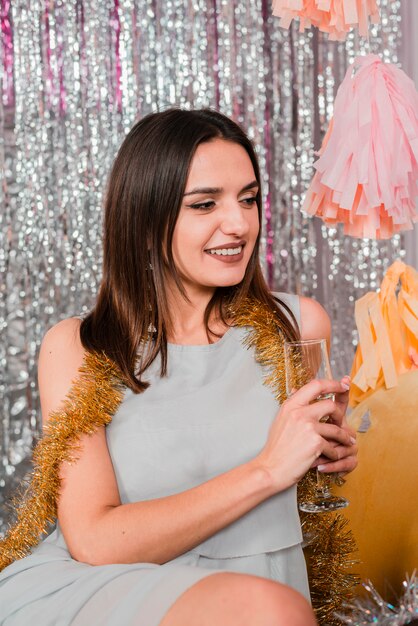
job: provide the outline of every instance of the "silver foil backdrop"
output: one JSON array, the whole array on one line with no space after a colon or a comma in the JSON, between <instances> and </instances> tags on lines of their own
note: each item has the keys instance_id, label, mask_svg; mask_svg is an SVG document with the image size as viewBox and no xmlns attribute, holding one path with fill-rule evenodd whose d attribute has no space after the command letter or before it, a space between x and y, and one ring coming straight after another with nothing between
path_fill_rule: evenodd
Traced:
<instances>
[{"instance_id":1,"label":"silver foil backdrop","mask_svg":"<svg viewBox=\"0 0 418 626\"><path fill-rule=\"evenodd\" d=\"M384 269L397 257L403 255L403 240L399 236L382 243L344 238L340 229L327 230L318 220L305 218L300 211L301 199L312 175L312 164L332 112L334 96L347 66L358 52L378 52L388 61L396 62L400 33L400 0L380 0L382 23L372 30L369 44L352 33L344 44L332 43L315 30L299 34L296 24L288 31L281 29L266 0L4 0L1 10L2 30L0 104L0 203L0 395L1 417L0 446L0 531L8 516L4 502L29 467L30 453L41 424L37 383L37 358L40 342L46 330L62 318L85 313L93 305L101 273L102 194L110 166L120 142L137 117L175 104L184 107L214 106L243 124L256 144L264 180L265 215L263 227L263 265L271 288L313 296L325 305L333 319L333 357L334 375L342 375L350 370L356 339L353 313L355 300L380 282Z\"/></svg>"}]
</instances>

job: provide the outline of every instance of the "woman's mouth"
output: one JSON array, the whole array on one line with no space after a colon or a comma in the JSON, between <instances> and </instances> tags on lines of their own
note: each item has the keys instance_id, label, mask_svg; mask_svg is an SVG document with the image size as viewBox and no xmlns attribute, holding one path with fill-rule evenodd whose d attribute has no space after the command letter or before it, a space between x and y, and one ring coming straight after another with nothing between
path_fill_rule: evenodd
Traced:
<instances>
[{"instance_id":1,"label":"woman's mouth","mask_svg":"<svg viewBox=\"0 0 418 626\"><path fill-rule=\"evenodd\" d=\"M206 249L205 252L215 259L224 262L231 263L240 261L243 257L244 244L235 245L234 246L228 245L224 247L219 247L210 249Z\"/></svg>"}]
</instances>

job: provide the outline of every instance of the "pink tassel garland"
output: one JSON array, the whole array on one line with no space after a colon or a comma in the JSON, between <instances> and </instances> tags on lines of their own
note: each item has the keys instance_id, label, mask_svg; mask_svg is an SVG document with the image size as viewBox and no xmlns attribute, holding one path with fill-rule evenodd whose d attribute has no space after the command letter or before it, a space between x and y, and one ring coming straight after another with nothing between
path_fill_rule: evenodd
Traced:
<instances>
[{"instance_id":1,"label":"pink tassel garland","mask_svg":"<svg viewBox=\"0 0 418 626\"><path fill-rule=\"evenodd\" d=\"M313 25L323 32L328 32L330 40L345 40L347 32L353 27L358 27L361 36L368 37L369 17L372 23L378 23L380 18L376 0L273 0L273 15L280 17L280 26L288 29L293 19L299 18L301 32Z\"/></svg>"},{"instance_id":2,"label":"pink tassel garland","mask_svg":"<svg viewBox=\"0 0 418 626\"><path fill-rule=\"evenodd\" d=\"M375 55L356 57L353 65L349 68L336 96L334 114L319 152L320 157L314 164L316 172L305 197L302 209L309 214L321 217L328 227L343 222L345 234L362 238L386 239L401 231L413 229L412 223L418 221L414 200L418 194L418 94L413 83L404 72L392 64L384 63Z\"/></svg>"}]
</instances>

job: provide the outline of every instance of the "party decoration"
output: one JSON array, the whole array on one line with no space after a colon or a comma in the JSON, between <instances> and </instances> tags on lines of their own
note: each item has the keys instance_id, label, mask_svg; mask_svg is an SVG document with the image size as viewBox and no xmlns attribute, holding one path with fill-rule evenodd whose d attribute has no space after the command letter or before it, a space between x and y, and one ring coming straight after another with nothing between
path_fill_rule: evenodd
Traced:
<instances>
[{"instance_id":1,"label":"party decoration","mask_svg":"<svg viewBox=\"0 0 418 626\"><path fill-rule=\"evenodd\" d=\"M302 207L307 213L321 217L327 226L343 223L345 233L352 236L382 239L389 238L395 233L412 228L412 223L418 220L414 202L418 193L418 94L413 83L402 70L390 63L385 63L376 55L358 56L347 72L336 96L334 114L319 152L320 157L314 164L316 171Z\"/></svg>"},{"instance_id":2,"label":"party decoration","mask_svg":"<svg viewBox=\"0 0 418 626\"><path fill-rule=\"evenodd\" d=\"M418 336L418 272L398 259L389 267L383 280L379 292L369 292L355 303L355 318L359 336L359 345L356 352L351 372L352 380L350 391L350 404L354 407L376 390L382 387L389 389L398 385L398 376L417 368ZM397 294L398 282L401 288Z\"/></svg>"},{"instance_id":3,"label":"party decoration","mask_svg":"<svg viewBox=\"0 0 418 626\"><path fill-rule=\"evenodd\" d=\"M358 600L350 607L353 610L348 614L337 614L344 625L351 626L365 626L372 624L375 626L404 626L418 619L418 578L414 572L410 577L407 576L403 583L404 593L400 599L397 607L386 601L382 597L376 590L371 582L365 583L364 586L369 595L366 599Z\"/></svg>"},{"instance_id":4,"label":"party decoration","mask_svg":"<svg viewBox=\"0 0 418 626\"><path fill-rule=\"evenodd\" d=\"M77 457L77 445L82 434L92 434L99 427L108 424L121 401L123 387L118 368L104 354L86 353L77 378L73 383L62 408L51 413L44 435L35 448L33 455L34 467L26 487L22 485L19 495L15 496L14 503L16 507L17 519L0 542L0 570L14 561L23 557L38 543L43 533L47 532L49 524L55 522L58 495L60 486L59 471L62 461L73 462Z\"/></svg>"},{"instance_id":5,"label":"party decoration","mask_svg":"<svg viewBox=\"0 0 418 626\"><path fill-rule=\"evenodd\" d=\"M357 27L361 36L368 37L369 20L373 23L379 23L379 12L376 0L273 0L273 14L281 18L280 25L285 28L289 28L292 20L298 18L301 32L312 25L324 32L329 33L330 40L344 40L351 28Z\"/></svg>"}]
</instances>

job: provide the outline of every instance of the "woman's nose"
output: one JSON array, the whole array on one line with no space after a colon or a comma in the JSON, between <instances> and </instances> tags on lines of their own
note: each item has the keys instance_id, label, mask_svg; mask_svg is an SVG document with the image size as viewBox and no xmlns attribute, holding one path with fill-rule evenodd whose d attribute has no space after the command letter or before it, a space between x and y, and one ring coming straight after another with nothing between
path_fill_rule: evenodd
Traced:
<instances>
[{"instance_id":1,"label":"woman's nose","mask_svg":"<svg viewBox=\"0 0 418 626\"><path fill-rule=\"evenodd\" d=\"M245 211L249 211L240 206L240 204L230 203L226 206L222 216L221 229L225 234L234 234L242 236L248 232L249 224Z\"/></svg>"}]
</instances>

